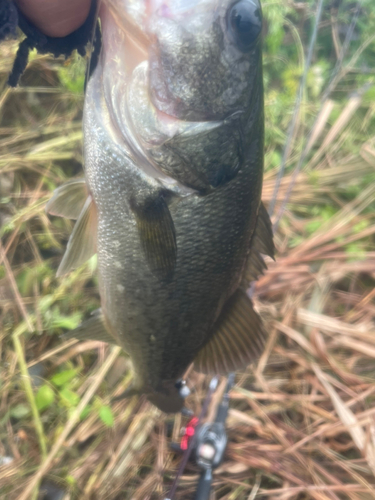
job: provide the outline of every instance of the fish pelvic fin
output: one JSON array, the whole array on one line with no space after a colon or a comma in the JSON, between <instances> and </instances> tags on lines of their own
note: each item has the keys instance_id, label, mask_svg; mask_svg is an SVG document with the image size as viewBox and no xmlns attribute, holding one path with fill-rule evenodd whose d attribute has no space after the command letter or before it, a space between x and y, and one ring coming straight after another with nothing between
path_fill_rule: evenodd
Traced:
<instances>
[{"instance_id":1,"label":"fish pelvic fin","mask_svg":"<svg viewBox=\"0 0 375 500\"><path fill-rule=\"evenodd\" d=\"M242 279L241 286L247 289L252 281L257 280L260 275L268 268L264 261L262 254L267 255L274 259L275 249L273 238L272 224L268 212L261 201L255 229L251 240L250 251L248 255Z\"/></svg>"},{"instance_id":2,"label":"fish pelvic fin","mask_svg":"<svg viewBox=\"0 0 375 500\"><path fill-rule=\"evenodd\" d=\"M113 402L129 398L135 396L140 396L144 394L141 390L134 387L129 387L119 395L114 397L111 401Z\"/></svg>"},{"instance_id":3,"label":"fish pelvic fin","mask_svg":"<svg viewBox=\"0 0 375 500\"><path fill-rule=\"evenodd\" d=\"M77 220L83 208L88 195L88 191L84 177L79 179L74 179L67 182L62 185L55 190L52 197L47 203L45 208L46 212L52 215L63 217L70 219Z\"/></svg>"},{"instance_id":4,"label":"fish pelvic fin","mask_svg":"<svg viewBox=\"0 0 375 500\"><path fill-rule=\"evenodd\" d=\"M79 326L75 329L63 335L64 339L68 340L72 338L75 338L79 340L96 340L112 344L120 345L119 340L115 338L115 336L111 334L106 326L106 321L101 309L99 309L93 313L91 317L86 320Z\"/></svg>"},{"instance_id":5,"label":"fish pelvic fin","mask_svg":"<svg viewBox=\"0 0 375 500\"><path fill-rule=\"evenodd\" d=\"M238 289L229 299L224 306L220 315L214 326L213 333L208 341L199 352L194 361L194 366L195 370L207 374L220 374L225 375L231 372L244 368L257 359L263 352L267 336L261 318L253 308L252 302L243 290Z\"/></svg>"},{"instance_id":6,"label":"fish pelvic fin","mask_svg":"<svg viewBox=\"0 0 375 500\"><path fill-rule=\"evenodd\" d=\"M176 413L182 411L184 404L184 399L178 392L176 388L174 392L157 391L153 391L149 389L143 388L138 388L134 385L133 385L117 396L112 399L113 402L116 401L129 398L135 396L140 396L145 395L149 402L165 413Z\"/></svg>"},{"instance_id":7,"label":"fish pelvic fin","mask_svg":"<svg viewBox=\"0 0 375 500\"><path fill-rule=\"evenodd\" d=\"M81 266L96 253L97 225L97 216L95 206L90 194L86 200L80 213L68 242L66 251L57 271L57 276L61 276Z\"/></svg>"},{"instance_id":8,"label":"fish pelvic fin","mask_svg":"<svg viewBox=\"0 0 375 500\"><path fill-rule=\"evenodd\" d=\"M173 277L177 256L177 249L175 229L173 220L169 210L167 202L162 194L158 193L156 196L152 196L148 198L140 203L135 200L131 201L131 208L134 214L139 234L141 245L149 267L153 274L163 281L170 281Z\"/></svg>"}]
</instances>

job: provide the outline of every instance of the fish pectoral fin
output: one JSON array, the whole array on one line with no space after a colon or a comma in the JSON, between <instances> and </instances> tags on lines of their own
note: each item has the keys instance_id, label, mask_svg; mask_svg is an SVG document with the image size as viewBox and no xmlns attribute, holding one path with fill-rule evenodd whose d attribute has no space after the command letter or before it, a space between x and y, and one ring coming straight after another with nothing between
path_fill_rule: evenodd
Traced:
<instances>
[{"instance_id":1,"label":"fish pectoral fin","mask_svg":"<svg viewBox=\"0 0 375 500\"><path fill-rule=\"evenodd\" d=\"M115 337L109 333L106 327L104 316L100 310L97 310L91 317L86 320L79 326L75 329L67 333L62 337L67 340L74 338L80 340L96 340L112 344L119 344Z\"/></svg>"},{"instance_id":2,"label":"fish pectoral fin","mask_svg":"<svg viewBox=\"0 0 375 500\"><path fill-rule=\"evenodd\" d=\"M96 236L97 220L95 207L91 196L89 195L86 200L69 239L66 250L57 272L57 276L61 276L82 265L96 253Z\"/></svg>"},{"instance_id":3,"label":"fish pectoral fin","mask_svg":"<svg viewBox=\"0 0 375 500\"><path fill-rule=\"evenodd\" d=\"M272 224L268 212L261 201L255 229L251 242L251 248L247 258L246 264L241 284L244 288L248 288L249 284L257 279L267 267L261 254L267 255L274 259L275 248L273 238Z\"/></svg>"},{"instance_id":4,"label":"fish pectoral fin","mask_svg":"<svg viewBox=\"0 0 375 500\"><path fill-rule=\"evenodd\" d=\"M267 335L260 317L254 310L251 300L243 290L238 289L227 302L224 306L220 315L216 322L212 336L199 352L194 361L194 367L197 371L208 374L221 374L225 375L233 371L244 368L259 357L263 351Z\"/></svg>"},{"instance_id":5,"label":"fish pectoral fin","mask_svg":"<svg viewBox=\"0 0 375 500\"><path fill-rule=\"evenodd\" d=\"M55 190L51 199L47 203L45 208L46 212L52 215L63 217L76 220L79 216L82 210L88 195L88 191L84 177L78 179L74 179L67 182L62 185Z\"/></svg>"},{"instance_id":6,"label":"fish pectoral fin","mask_svg":"<svg viewBox=\"0 0 375 500\"><path fill-rule=\"evenodd\" d=\"M177 255L177 249L174 223L167 204L163 196L159 194L155 197L152 197L141 203L134 201L130 204L134 214L140 238L141 245L150 269L159 279L167 281L172 279L176 263Z\"/></svg>"}]
</instances>

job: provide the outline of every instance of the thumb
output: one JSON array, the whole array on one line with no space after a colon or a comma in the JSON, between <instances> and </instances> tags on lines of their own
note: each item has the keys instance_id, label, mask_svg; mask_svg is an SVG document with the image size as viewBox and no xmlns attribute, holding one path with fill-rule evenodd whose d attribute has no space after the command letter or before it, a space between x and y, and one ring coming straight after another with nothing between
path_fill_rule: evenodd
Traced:
<instances>
[{"instance_id":1,"label":"thumb","mask_svg":"<svg viewBox=\"0 0 375 500\"><path fill-rule=\"evenodd\" d=\"M80 27L85 21L89 13L91 4L91 0L16 0L16 4L25 16L43 33L48 36L55 37L63 37L71 33Z\"/></svg>"}]
</instances>

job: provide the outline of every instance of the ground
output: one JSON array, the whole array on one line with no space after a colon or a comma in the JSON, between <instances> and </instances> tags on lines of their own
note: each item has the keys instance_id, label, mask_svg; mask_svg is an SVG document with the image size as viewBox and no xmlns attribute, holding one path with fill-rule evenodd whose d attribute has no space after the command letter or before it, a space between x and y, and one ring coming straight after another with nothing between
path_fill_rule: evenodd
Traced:
<instances>
[{"instance_id":1,"label":"ground","mask_svg":"<svg viewBox=\"0 0 375 500\"><path fill-rule=\"evenodd\" d=\"M275 224L282 215L275 234L277 257L255 287L253 298L271 336L258 364L237 375L231 395L227 428L229 442L224 461L215 474L213 499L369 500L375 498L375 252L374 243L375 223L375 7L372 0L357 3L345 0L324 4L312 62L303 92L273 216ZM82 173L82 138L81 125L85 61L75 56L67 61L31 54L30 64L17 89L13 91L4 86L18 44L13 40L0 46L1 113L0 134L0 211L2 240L0 250L0 500L37 498L39 486L43 499L137 499L162 498L173 480L181 458L170 449L170 442L178 439L186 417L166 416L141 399L110 403L112 396L121 392L132 381L129 361L118 349L96 341L67 341L61 336L99 306L94 260L61 280L54 277L73 224L69 221L47 216L43 209L54 188L66 180ZM263 201L270 207L296 101L296 96L316 15L316 3L277 1L262 4L266 21L264 58L266 118L266 145ZM187 380L193 391L186 404L198 414L210 380L191 371ZM194 463L189 463L182 477L176 499L193 499L199 472ZM212 419L226 380L221 380L207 416ZM305 146L308 150L300 171L294 171Z\"/></svg>"}]
</instances>

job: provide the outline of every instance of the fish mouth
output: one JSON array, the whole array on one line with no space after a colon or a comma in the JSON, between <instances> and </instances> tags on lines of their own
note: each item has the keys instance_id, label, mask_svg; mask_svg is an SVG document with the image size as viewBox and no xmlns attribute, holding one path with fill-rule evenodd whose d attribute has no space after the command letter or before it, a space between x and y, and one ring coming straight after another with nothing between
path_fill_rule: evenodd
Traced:
<instances>
[{"instance_id":1,"label":"fish mouth","mask_svg":"<svg viewBox=\"0 0 375 500\"><path fill-rule=\"evenodd\" d=\"M130 129L136 130L132 114L134 110L142 105L144 109L148 109L150 116L154 114L154 120L160 132L159 136L144 138L146 144L160 145L170 138L186 133L190 135L193 129L197 132L204 128L211 129L218 126L223 122L222 117L198 116L194 110L184 111L183 106L168 90L167 84L158 92L158 85L154 84L153 74L156 72L152 60L161 56L157 52L157 37L148 31L141 21L137 22L130 13L123 8L121 1L113 0L104 0L100 12L103 28L103 57L109 73L104 75L104 85L106 89L106 99L111 111L111 116L120 133L124 133ZM135 85L137 92L142 91L142 104L138 98L134 100L131 106L125 102L133 84L134 76L136 72L142 72L142 83L139 79ZM127 137L130 144L134 142L131 137ZM122 91L114 91L116 85ZM135 137L139 132L134 132ZM150 4L150 0L145 3Z\"/></svg>"},{"instance_id":2,"label":"fish mouth","mask_svg":"<svg viewBox=\"0 0 375 500\"><path fill-rule=\"evenodd\" d=\"M225 116L199 116L190 108L189 112L184 112L182 103L169 94L165 94L166 102L161 102L160 98L153 98L153 90L158 87L152 76L157 70L153 64L153 57L158 58L157 36L147 29L142 19L134 18L127 8L124 0L104 0L100 13L102 25L103 49L100 62L102 70L98 81L108 113L107 124L115 140L133 162L138 169L151 178L182 196L193 194L202 189L202 181L190 181L190 175L186 160L180 156L180 151L184 152L195 144L203 144L206 137L209 142L215 135L214 129L218 129L217 135L221 135L220 128L228 129L227 122L234 120L233 111ZM182 174L175 166L184 163ZM203 175L195 173L197 179Z\"/></svg>"},{"instance_id":3,"label":"fish mouth","mask_svg":"<svg viewBox=\"0 0 375 500\"><path fill-rule=\"evenodd\" d=\"M140 12L136 20L134 14L124 8L123 0L102 0L100 15L102 22L111 17L110 23L114 23L122 34L122 42L127 52L122 56L126 62L126 72L125 76L129 77L134 69L143 62L147 61L149 65L148 76L148 85L149 99L161 122L171 125L175 121L181 120L193 122L206 121L204 122L216 121L221 118L189 108L171 93L168 84L164 77L160 75L155 62L161 60L162 56L159 49L158 39L152 28L152 19L157 18L172 19L190 11L196 4L201 3L196 0L191 1L189 6L184 6L182 1L179 7L173 6L172 2L157 0L144 0L144 12ZM103 31L103 37L108 36Z\"/></svg>"},{"instance_id":4,"label":"fish mouth","mask_svg":"<svg viewBox=\"0 0 375 500\"><path fill-rule=\"evenodd\" d=\"M130 13L121 7L121 3L115 0L104 0L100 12L101 19L111 16L111 22L114 22L123 35L126 48L126 54L127 72L129 76L136 67L145 61L150 61L150 54L153 46L157 45L156 40L154 35L148 33L144 26L137 23ZM159 94L152 88L150 80L150 73L149 71L148 80L150 103L153 107L160 121L168 126L172 126L174 122L178 121L180 118L176 109L173 103L173 98L169 97L163 100ZM150 0L146 1L146 11L151 12Z\"/></svg>"}]
</instances>

